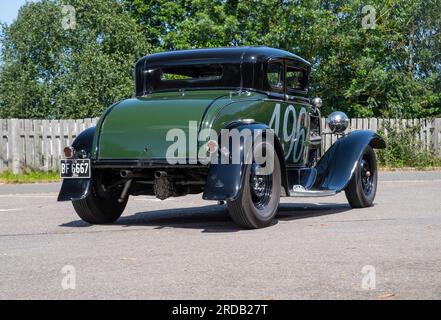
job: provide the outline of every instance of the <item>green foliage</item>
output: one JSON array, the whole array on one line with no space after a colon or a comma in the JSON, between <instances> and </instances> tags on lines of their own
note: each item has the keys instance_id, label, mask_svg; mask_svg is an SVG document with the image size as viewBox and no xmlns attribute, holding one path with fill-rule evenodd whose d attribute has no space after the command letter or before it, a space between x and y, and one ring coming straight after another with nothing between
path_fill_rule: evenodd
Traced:
<instances>
[{"instance_id":1,"label":"green foliage","mask_svg":"<svg viewBox=\"0 0 441 320\"><path fill-rule=\"evenodd\" d=\"M441 55L437 54L441 48L441 5L439 0L373 0L368 3L377 9L377 18L375 29L363 29L362 25L364 0L325 1L319 0L302 1L290 0L231 0L221 1L187 0L173 1L167 0L157 1L126 0L132 13L148 33L154 37L153 29L159 32L161 41L155 41L155 51L205 47L239 45L264 45L281 48L298 54L313 62L312 95L320 95L324 101L324 115L338 108L353 117L385 116L390 117L423 117L441 114Z\"/></svg>"},{"instance_id":2,"label":"green foliage","mask_svg":"<svg viewBox=\"0 0 441 320\"><path fill-rule=\"evenodd\" d=\"M132 95L133 89L132 68L137 59L148 51L148 45L140 27L120 3L113 0L72 0L68 2L76 9L76 24L74 29L62 29L63 14L61 10L63 1L55 0L44 0L36 3L28 3L21 8L17 20L9 26L3 26L1 39L3 46L2 58L3 62L0 72L0 117L35 118L77 118L98 116L106 108L114 102Z\"/></svg>"},{"instance_id":3,"label":"green foliage","mask_svg":"<svg viewBox=\"0 0 441 320\"><path fill-rule=\"evenodd\" d=\"M425 150L420 142L417 138L420 128L417 126L406 126L400 123L399 125L392 126L388 121L381 130L381 134L385 139L387 147L386 149L377 150L378 159L381 166L392 168L415 167L419 168L436 167L441 167L441 158L436 155L433 150Z\"/></svg>"},{"instance_id":4,"label":"green foliage","mask_svg":"<svg viewBox=\"0 0 441 320\"><path fill-rule=\"evenodd\" d=\"M441 115L441 0L373 0L369 2L377 11L375 29L362 28L362 19L366 16L361 9L368 3L360 0L340 0L334 1L312 0L66 0L44 0L36 3L28 3L23 6L16 21L2 28L1 39L3 47L0 74L0 117L41 118L62 118L95 116L115 101L131 96L133 91L133 66L136 60L146 53L189 48L247 45L266 45L294 52L312 62L311 95L321 96L324 101L323 115L337 109L347 112L352 117L424 117ZM76 12L77 27L73 30L62 30L61 25L62 14L60 8L62 3L74 5Z\"/></svg>"},{"instance_id":5,"label":"green foliage","mask_svg":"<svg viewBox=\"0 0 441 320\"><path fill-rule=\"evenodd\" d=\"M59 172L53 171L46 172L33 170L32 170L19 174L14 174L9 171L5 171L0 173L0 183L28 183L49 182L56 182L60 180L59 176Z\"/></svg>"}]
</instances>

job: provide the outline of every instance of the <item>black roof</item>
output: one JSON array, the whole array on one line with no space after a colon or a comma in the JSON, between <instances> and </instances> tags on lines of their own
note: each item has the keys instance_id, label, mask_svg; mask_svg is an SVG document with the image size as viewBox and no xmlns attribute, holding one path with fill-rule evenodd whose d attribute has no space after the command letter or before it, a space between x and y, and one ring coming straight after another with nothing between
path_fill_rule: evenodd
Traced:
<instances>
[{"instance_id":1,"label":"black roof","mask_svg":"<svg viewBox=\"0 0 441 320\"><path fill-rule=\"evenodd\" d=\"M215 63L239 63L246 62L250 63L255 62L264 62L271 58L283 58L293 60L309 67L310 63L302 58L287 51L263 46L248 46L244 47L228 47L214 48L194 49L173 51L151 54L144 57L137 62L143 62L148 64L146 65L156 66L174 64L177 62L182 63L188 62L193 63L200 61L202 63L212 62Z\"/></svg>"}]
</instances>

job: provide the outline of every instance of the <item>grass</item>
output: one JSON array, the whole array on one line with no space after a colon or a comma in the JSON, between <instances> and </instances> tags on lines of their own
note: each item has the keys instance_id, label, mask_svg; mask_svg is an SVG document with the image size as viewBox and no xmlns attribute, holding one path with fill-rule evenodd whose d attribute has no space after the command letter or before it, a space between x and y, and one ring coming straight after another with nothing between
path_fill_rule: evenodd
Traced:
<instances>
[{"instance_id":1,"label":"grass","mask_svg":"<svg viewBox=\"0 0 441 320\"><path fill-rule=\"evenodd\" d=\"M392 169L411 168L415 168L419 170L429 170L441 167L441 158L436 154L435 150L430 149L428 150L424 148L422 144L417 138L418 133L420 129L418 126L407 126L400 124L397 126L393 126L389 123L386 122L380 133L385 138L387 149L382 149L377 151L378 162L380 167ZM383 134L387 131L387 135Z\"/></svg>"},{"instance_id":2,"label":"grass","mask_svg":"<svg viewBox=\"0 0 441 320\"><path fill-rule=\"evenodd\" d=\"M18 174L14 174L10 171L0 172L0 183L14 184L27 183L50 182L56 182L60 180L58 171L52 171L46 172L33 170L22 173Z\"/></svg>"}]
</instances>

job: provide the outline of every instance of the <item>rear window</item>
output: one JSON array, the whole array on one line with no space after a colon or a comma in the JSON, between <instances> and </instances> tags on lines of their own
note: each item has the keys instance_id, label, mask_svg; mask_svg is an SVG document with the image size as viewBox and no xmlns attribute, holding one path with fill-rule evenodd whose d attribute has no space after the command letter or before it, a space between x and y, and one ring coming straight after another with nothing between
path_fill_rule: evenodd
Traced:
<instances>
[{"instance_id":1,"label":"rear window","mask_svg":"<svg viewBox=\"0 0 441 320\"><path fill-rule=\"evenodd\" d=\"M210 81L222 79L223 69L222 65L216 64L209 65L183 66L161 68L161 81Z\"/></svg>"},{"instance_id":2,"label":"rear window","mask_svg":"<svg viewBox=\"0 0 441 320\"><path fill-rule=\"evenodd\" d=\"M146 68L144 75L146 92L169 91L191 88L235 88L240 87L240 64L220 64L214 63L212 64L189 64L165 66L161 67Z\"/></svg>"}]
</instances>

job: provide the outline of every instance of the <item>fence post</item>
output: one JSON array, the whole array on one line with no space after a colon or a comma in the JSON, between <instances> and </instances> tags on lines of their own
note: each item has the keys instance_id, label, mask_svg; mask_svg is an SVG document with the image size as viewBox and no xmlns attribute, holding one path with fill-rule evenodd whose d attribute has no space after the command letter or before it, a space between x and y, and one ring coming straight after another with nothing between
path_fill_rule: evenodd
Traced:
<instances>
[{"instance_id":1,"label":"fence post","mask_svg":"<svg viewBox=\"0 0 441 320\"><path fill-rule=\"evenodd\" d=\"M433 129L431 138L432 142L432 147L433 145L434 150L437 154L441 156L441 118L437 118L433 120L433 123L432 127Z\"/></svg>"},{"instance_id":2,"label":"fence post","mask_svg":"<svg viewBox=\"0 0 441 320\"><path fill-rule=\"evenodd\" d=\"M12 173L17 174L21 172L20 157L20 131L19 133L20 128L19 121L21 120L15 119L9 119L8 131L10 151L10 158L8 162L10 163L10 169Z\"/></svg>"}]
</instances>

